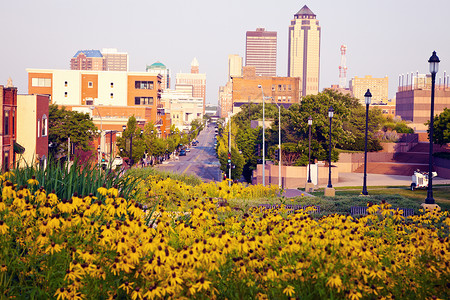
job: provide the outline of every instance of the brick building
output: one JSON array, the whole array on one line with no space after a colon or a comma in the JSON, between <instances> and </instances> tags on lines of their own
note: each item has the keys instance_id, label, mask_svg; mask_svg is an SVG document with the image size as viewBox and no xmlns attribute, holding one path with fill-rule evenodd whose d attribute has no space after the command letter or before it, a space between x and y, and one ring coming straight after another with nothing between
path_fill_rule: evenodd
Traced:
<instances>
[{"instance_id":1,"label":"brick building","mask_svg":"<svg viewBox=\"0 0 450 300\"><path fill-rule=\"evenodd\" d=\"M244 104L253 103L262 103L262 93L258 85L261 85L264 93L264 97L271 97L271 100L266 100L266 102L273 102L288 107L294 103L300 103L300 94L299 77L267 77L257 76L255 72L255 67L246 67L243 68L243 77L236 77L232 79L232 90L233 112L235 114L235 109Z\"/></svg>"},{"instance_id":2,"label":"brick building","mask_svg":"<svg viewBox=\"0 0 450 300\"><path fill-rule=\"evenodd\" d=\"M41 94L50 95L52 103L72 109L92 114L95 125L103 131L112 130L120 130L122 125L126 124L129 117L134 115L143 122L153 122L163 134L166 126L170 127L170 114L166 113L161 102L161 76L144 72L100 71L56 70L27 69L28 75L28 94Z\"/></svg>"},{"instance_id":3,"label":"brick building","mask_svg":"<svg viewBox=\"0 0 450 300\"><path fill-rule=\"evenodd\" d=\"M0 164L3 172L12 168L15 164L16 160L14 148L15 148L17 136L17 88L11 86L5 87L0 84L0 112L1 124L2 124L0 132L0 147L2 151L0 158Z\"/></svg>"},{"instance_id":4,"label":"brick building","mask_svg":"<svg viewBox=\"0 0 450 300\"><path fill-rule=\"evenodd\" d=\"M105 71L107 70L106 65L105 59L102 54L99 50L80 50L70 59L70 70L88 70Z\"/></svg>"}]
</instances>

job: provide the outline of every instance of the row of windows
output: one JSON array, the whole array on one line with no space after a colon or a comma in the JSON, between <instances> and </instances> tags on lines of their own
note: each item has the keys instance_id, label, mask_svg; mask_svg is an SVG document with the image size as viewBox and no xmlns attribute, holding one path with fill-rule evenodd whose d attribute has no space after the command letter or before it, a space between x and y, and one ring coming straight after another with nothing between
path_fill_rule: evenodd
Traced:
<instances>
[{"instance_id":1,"label":"row of windows","mask_svg":"<svg viewBox=\"0 0 450 300\"><path fill-rule=\"evenodd\" d=\"M114 97L114 93L110 93L110 98L113 99ZM68 98L66 97L68 97L68 92L64 92L64 97Z\"/></svg>"},{"instance_id":2,"label":"row of windows","mask_svg":"<svg viewBox=\"0 0 450 300\"><path fill-rule=\"evenodd\" d=\"M287 85L283 84L284 85L272 85L272 91L276 91L278 87L278 91L291 91L292 89L292 88L291 84Z\"/></svg>"},{"instance_id":3,"label":"row of windows","mask_svg":"<svg viewBox=\"0 0 450 300\"><path fill-rule=\"evenodd\" d=\"M152 97L135 97L135 105L153 105L154 101L154 98Z\"/></svg>"},{"instance_id":4,"label":"row of windows","mask_svg":"<svg viewBox=\"0 0 450 300\"><path fill-rule=\"evenodd\" d=\"M32 86L35 87L51 87L51 78L32 78Z\"/></svg>"},{"instance_id":5,"label":"row of windows","mask_svg":"<svg viewBox=\"0 0 450 300\"><path fill-rule=\"evenodd\" d=\"M135 81L135 89L150 89L150 90L154 89L154 82L152 81Z\"/></svg>"},{"instance_id":6,"label":"row of windows","mask_svg":"<svg viewBox=\"0 0 450 300\"><path fill-rule=\"evenodd\" d=\"M88 83L88 87L91 88L93 88L94 85L92 81L89 81ZM68 81L65 81L64 84L65 87L68 87ZM111 89L112 88L114 88L114 84L112 81L110 84Z\"/></svg>"}]
</instances>

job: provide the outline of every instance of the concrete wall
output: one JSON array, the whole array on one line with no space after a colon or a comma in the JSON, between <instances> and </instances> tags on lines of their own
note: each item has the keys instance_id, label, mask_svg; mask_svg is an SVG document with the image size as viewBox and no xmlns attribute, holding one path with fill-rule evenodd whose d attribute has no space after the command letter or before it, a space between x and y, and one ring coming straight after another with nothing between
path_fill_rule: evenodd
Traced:
<instances>
[{"instance_id":1,"label":"concrete wall","mask_svg":"<svg viewBox=\"0 0 450 300\"><path fill-rule=\"evenodd\" d=\"M299 166L282 166L281 171L282 180L282 184L283 188L288 189L304 188L307 180L307 167L305 166L297 167ZM278 185L279 183L278 177L279 171L278 165L266 165L265 174L265 185ZM329 169L323 165L318 167L318 185L324 185L328 183ZM258 164L256 169L253 174L253 184L262 184L262 164ZM339 168L333 165L332 168L332 172L331 176L332 182L338 182L339 174Z\"/></svg>"}]
</instances>

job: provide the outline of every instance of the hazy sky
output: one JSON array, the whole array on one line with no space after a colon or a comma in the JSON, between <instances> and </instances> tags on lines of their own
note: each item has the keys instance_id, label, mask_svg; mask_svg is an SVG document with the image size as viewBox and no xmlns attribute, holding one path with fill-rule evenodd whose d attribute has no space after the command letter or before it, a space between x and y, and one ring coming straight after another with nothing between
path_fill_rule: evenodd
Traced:
<instances>
[{"instance_id":1,"label":"hazy sky","mask_svg":"<svg viewBox=\"0 0 450 300\"><path fill-rule=\"evenodd\" d=\"M399 74L418 71L422 73L428 72L428 60L434 49L441 60L438 76L443 76L444 69L450 72L450 0L435 0L429 3L422 0L307 0L303 1L283 0L230 0L226 1L204 0L169 0L165 1L141 0L120 1L114 0L15 0L11 1L1 0L0 84L6 85L8 77L12 78L20 93L27 93L27 77L26 68L69 69L70 58L80 49L116 48L120 51L128 52L130 59L130 71L145 71L146 65L161 60L174 74L178 72L189 72L192 59L197 56L200 66L200 73L207 73L207 102L217 103L218 87L225 84L227 77L227 58L229 54L239 54L245 59L245 32L261 27L278 32L277 76L287 76L288 28L295 13L306 4L316 14L322 28L321 51L320 90L338 82L341 43L347 45L348 80L354 76L371 75L375 77L389 76L389 96L394 98Z\"/></svg>"}]
</instances>

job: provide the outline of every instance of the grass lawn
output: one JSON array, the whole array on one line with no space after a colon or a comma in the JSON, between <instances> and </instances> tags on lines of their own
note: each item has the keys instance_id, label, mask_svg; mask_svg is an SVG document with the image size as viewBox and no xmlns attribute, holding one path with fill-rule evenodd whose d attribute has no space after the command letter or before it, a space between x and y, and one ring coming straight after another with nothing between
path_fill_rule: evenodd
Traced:
<instances>
[{"instance_id":1,"label":"grass lawn","mask_svg":"<svg viewBox=\"0 0 450 300\"><path fill-rule=\"evenodd\" d=\"M376 204L381 203L383 200L392 205L392 208L413 208L417 214L427 195L427 190L418 190L412 191L403 186L387 186L379 187L368 187L369 196L360 196L362 189L361 187L342 187L336 188L336 198L323 197L323 188L311 193L316 197L309 197L305 196L292 198L278 197L267 199L236 199L228 201L229 205L234 208L236 214L242 214L246 212L251 208L263 204L288 204L311 205L317 205L321 207L321 212L320 216L337 213L340 214L349 214L351 206L366 206L369 201ZM450 185L441 186L433 186L433 195L436 202L443 210L450 210Z\"/></svg>"}]
</instances>

